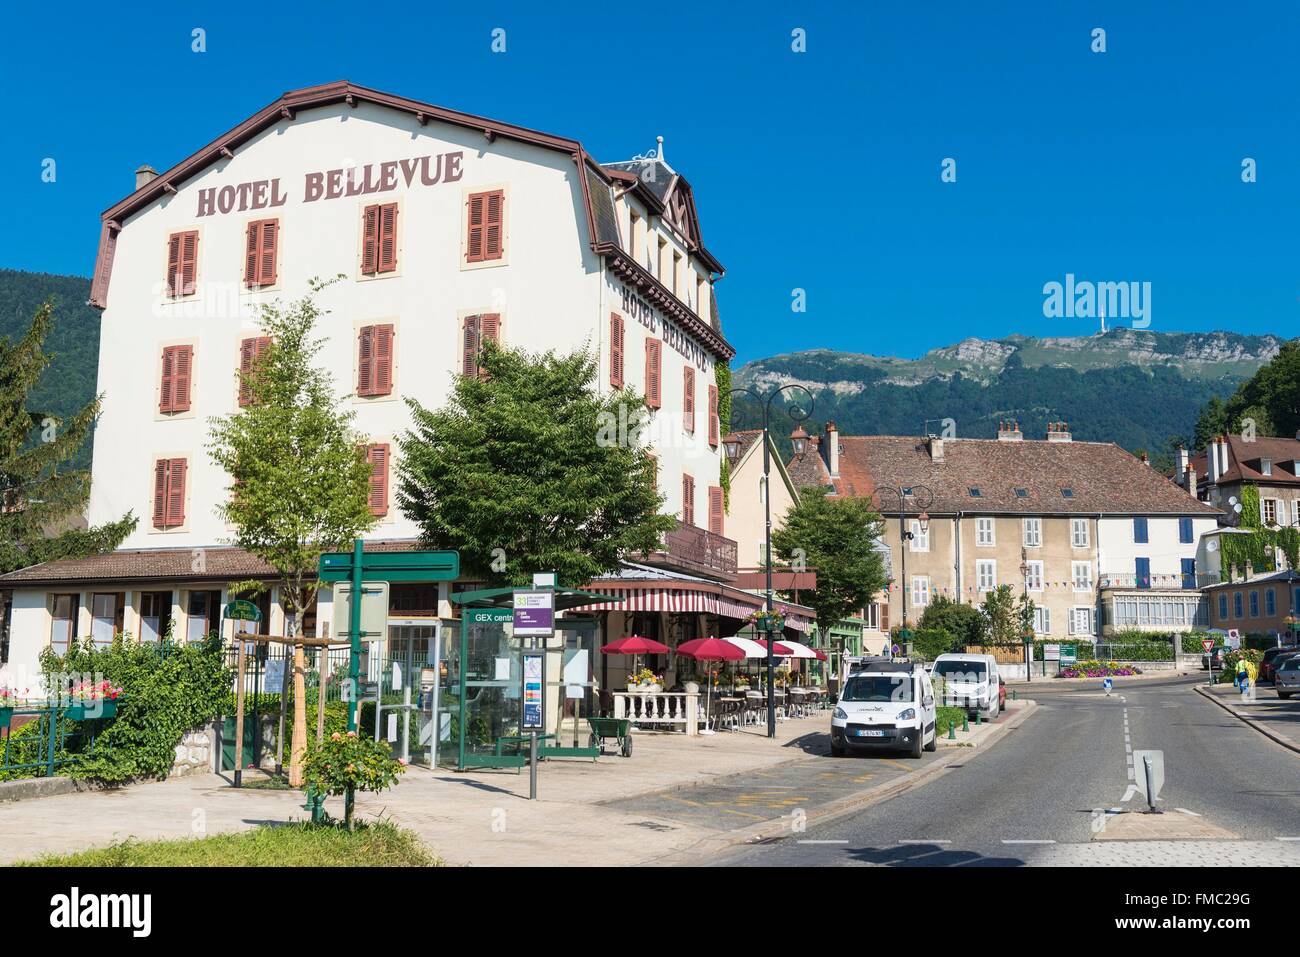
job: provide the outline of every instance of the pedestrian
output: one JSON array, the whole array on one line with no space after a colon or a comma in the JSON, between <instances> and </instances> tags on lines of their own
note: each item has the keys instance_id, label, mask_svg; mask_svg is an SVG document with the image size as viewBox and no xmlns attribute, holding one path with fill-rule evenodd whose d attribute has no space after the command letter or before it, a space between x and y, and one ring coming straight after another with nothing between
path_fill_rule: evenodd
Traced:
<instances>
[{"instance_id":1,"label":"pedestrian","mask_svg":"<svg viewBox=\"0 0 1300 957\"><path fill-rule=\"evenodd\" d=\"M1237 683L1243 701L1249 700L1251 685L1251 678L1248 664L1244 657L1240 657L1237 662Z\"/></svg>"}]
</instances>

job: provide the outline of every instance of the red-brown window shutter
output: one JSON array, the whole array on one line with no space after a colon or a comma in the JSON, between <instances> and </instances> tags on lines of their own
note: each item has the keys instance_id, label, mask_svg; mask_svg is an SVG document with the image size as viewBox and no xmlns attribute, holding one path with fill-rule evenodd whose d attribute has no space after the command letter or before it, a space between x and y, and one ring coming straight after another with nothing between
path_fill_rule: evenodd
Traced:
<instances>
[{"instance_id":1,"label":"red-brown window shutter","mask_svg":"<svg viewBox=\"0 0 1300 957\"><path fill-rule=\"evenodd\" d=\"M373 274L377 271L378 257L379 205L370 205L365 208L363 213L362 262L362 274Z\"/></svg>"},{"instance_id":2,"label":"red-brown window shutter","mask_svg":"<svg viewBox=\"0 0 1300 957\"><path fill-rule=\"evenodd\" d=\"M371 465L371 474L369 484L369 504L373 515L380 516L386 515L388 510L389 446L386 442L367 446L367 460Z\"/></svg>"},{"instance_id":3,"label":"red-brown window shutter","mask_svg":"<svg viewBox=\"0 0 1300 957\"><path fill-rule=\"evenodd\" d=\"M397 203L390 203L379 206L379 241L378 260L376 272L381 273L392 272L396 270L397 257L397 232L396 221L398 213Z\"/></svg>"},{"instance_id":4,"label":"red-brown window shutter","mask_svg":"<svg viewBox=\"0 0 1300 957\"><path fill-rule=\"evenodd\" d=\"M718 407L719 393L716 385L710 385L708 389L709 440L709 446L716 448L719 443L719 428Z\"/></svg>"},{"instance_id":5,"label":"red-brown window shutter","mask_svg":"<svg viewBox=\"0 0 1300 957\"><path fill-rule=\"evenodd\" d=\"M393 373L392 369L394 326L389 324L362 327L359 334L357 395L362 396L390 395L392 391Z\"/></svg>"},{"instance_id":6,"label":"red-brown window shutter","mask_svg":"<svg viewBox=\"0 0 1300 957\"><path fill-rule=\"evenodd\" d=\"M484 372L480 367L478 361L484 343L490 341L496 343L500 343L500 315L491 313L466 317L464 323L462 369L463 374L484 377Z\"/></svg>"},{"instance_id":7,"label":"red-brown window shutter","mask_svg":"<svg viewBox=\"0 0 1300 957\"><path fill-rule=\"evenodd\" d=\"M367 326L360 329L358 348L358 372L356 393L360 396L369 396L374 394L374 326Z\"/></svg>"},{"instance_id":8,"label":"red-brown window shutter","mask_svg":"<svg viewBox=\"0 0 1300 957\"><path fill-rule=\"evenodd\" d=\"M181 234L180 266L181 288L181 295L192 295L196 290L197 267L199 236L198 231L189 231Z\"/></svg>"},{"instance_id":9,"label":"red-brown window shutter","mask_svg":"<svg viewBox=\"0 0 1300 957\"><path fill-rule=\"evenodd\" d=\"M159 401L159 412L163 414L172 412L172 392L175 362L175 354L172 348L168 347L163 349Z\"/></svg>"},{"instance_id":10,"label":"red-brown window shutter","mask_svg":"<svg viewBox=\"0 0 1300 957\"><path fill-rule=\"evenodd\" d=\"M182 234L174 233L169 236L168 243L167 272L167 283L168 295L174 297L180 295L181 283L181 250Z\"/></svg>"},{"instance_id":11,"label":"red-brown window shutter","mask_svg":"<svg viewBox=\"0 0 1300 957\"><path fill-rule=\"evenodd\" d=\"M503 232L504 206L504 191L498 190L488 192L471 194L468 198L466 245L466 261L477 262L499 259L503 256L504 237Z\"/></svg>"},{"instance_id":12,"label":"red-brown window shutter","mask_svg":"<svg viewBox=\"0 0 1300 957\"><path fill-rule=\"evenodd\" d=\"M693 433L695 429L695 369L688 366L683 369L683 383L684 387L683 404L683 423L686 431Z\"/></svg>"},{"instance_id":13,"label":"red-brown window shutter","mask_svg":"<svg viewBox=\"0 0 1300 957\"><path fill-rule=\"evenodd\" d=\"M645 343L646 353L645 389L646 405L654 409L660 408L662 404L661 385L661 341L656 339L647 339Z\"/></svg>"},{"instance_id":14,"label":"red-brown window shutter","mask_svg":"<svg viewBox=\"0 0 1300 957\"><path fill-rule=\"evenodd\" d=\"M615 313L610 316L610 384L615 389L622 389L624 385L624 325L622 317Z\"/></svg>"},{"instance_id":15,"label":"red-brown window shutter","mask_svg":"<svg viewBox=\"0 0 1300 957\"><path fill-rule=\"evenodd\" d=\"M683 506L682 513L682 520L685 525L695 525L694 506L694 477L684 473L682 483Z\"/></svg>"},{"instance_id":16,"label":"red-brown window shutter","mask_svg":"<svg viewBox=\"0 0 1300 957\"><path fill-rule=\"evenodd\" d=\"M245 259L245 285L251 288L272 285L276 282L278 235L278 219L251 221L247 228Z\"/></svg>"},{"instance_id":17,"label":"red-brown window shutter","mask_svg":"<svg viewBox=\"0 0 1300 957\"><path fill-rule=\"evenodd\" d=\"M156 460L155 467L153 505L153 527L157 529L167 528L166 521L168 460Z\"/></svg>"},{"instance_id":18,"label":"red-brown window shutter","mask_svg":"<svg viewBox=\"0 0 1300 957\"><path fill-rule=\"evenodd\" d=\"M156 529L164 529L182 526L185 520L185 492L187 469L187 461L182 458L155 460L153 516L153 524Z\"/></svg>"},{"instance_id":19,"label":"red-brown window shutter","mask_svg":"<svg viewBox=\"0 0 1300 957\"><path fill-rule=\"evenodd\" d=\"M270 343L270 337L257 337L241 340L240 369L239 406L248 406L252 400L252 392L250 378L257 360L266 350Z\"/></svg>"},{"instance_id":20,"label":"red-brown window shutter","mask_svg":"<svg viewBox=\"0 0 1300 957\"><path fill-rule=\"evenodd\" d=\"M711 486L708 491L709 505L709 532L722 536L724 525L724 506L723 491L720 486Z\"/></svg>"}]
</instances>

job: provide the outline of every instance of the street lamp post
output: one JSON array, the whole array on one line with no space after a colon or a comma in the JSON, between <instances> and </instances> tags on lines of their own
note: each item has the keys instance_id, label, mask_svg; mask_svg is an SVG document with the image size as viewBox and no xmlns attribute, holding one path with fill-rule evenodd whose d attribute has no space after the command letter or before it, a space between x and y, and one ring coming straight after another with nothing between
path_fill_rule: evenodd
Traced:
<instances>
[{"instance_id":1,"label":"street lamp post","mask_svg":"<svg viewBox=\"0 0 1300 957\"><path fill-rule=\"evenodd\" d=\"M803 454L809 435L797 424L809 418L815 400L810 391L801 385L788 384L763 395L750 388L731 389L728 395L745 394L757 400L763 409L763 427L762 431L765 521L766 606L769 616L775 611L772 574L770 484L770 444L769 433L771 406L774 399L788 390L797 389L808 395L808 407L805 411L801 406L786 406L786 412L797 425L790 437L795 455ZM776 737L776 726L774 687L774 633L769 629L768 633L766 662L768 737ZM724 437L724 449L730 463L734 464L739 456L741 442L734 432Z\"/></svg>"},{"instance_id":2,"label":"street lamp post","mask_svg":"<svg viewBox=\"0 0 1300 957\"><path fill-rule=\"evenodd\" d=\"M877 509L882 511L882 504L879 500L883 492L886 497L892 497L897 504L899 516L900 552L900 577L902 597L902 622L900 634L904 636L910 633L908 627L908 585L906 575L906 556L908 543L915 536L906 525L906 516L909 501L915 504L919 511L918 521L922 535L927 533L930 519L928 509L933 503L934 496L932 490L923 485L893 487L889 486L877 488L875 493L877 500Z\"/></svg>"},{"instance_id":3,"label":"street lamp post","mask_svg":"<svg viewBox=\"0 0 1300 957\"><path fill-rule=\"evenodd\" d=\"M1024 646L1024 652L1027 683L1032 681L1032 666L1034 659L1033 641L1034 635L1030 623L1022 622L1022 642ZM1028 577L1029 567L1027 559L1022 557L1020 568L1022 579L1022 608L1026 606L1028 601ZM1058 660L1058 670L1060 665Z\"/></svg>"}]
</instances>

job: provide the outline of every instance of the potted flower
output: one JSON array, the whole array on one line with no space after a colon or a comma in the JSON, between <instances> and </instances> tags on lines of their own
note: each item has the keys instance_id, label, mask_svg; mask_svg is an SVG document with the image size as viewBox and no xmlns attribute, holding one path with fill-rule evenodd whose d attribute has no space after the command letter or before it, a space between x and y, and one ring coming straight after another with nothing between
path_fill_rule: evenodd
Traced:
<instances>
[{"instance_id":1,"label":"potted flower","mask_svg":"<svg viewBox=\"0 0 1300 957\"><path fill-rule=\"evenodd\" d=\"M760 609L750 614L747 619L757 631L774 632L779 632L783 630L785 625L785 618L783 614L775 610Z\"/></svg>"},{"instance_id":2,"label":"potted flower","mask_svg":"<svg viewBox=\"0 0 1300 957\"><path fill-rule=\"evenodd\" d=\"M64 709L64 716L70 720L83 720L115 717L118 700L124 690L107 680L98 682L82 682L72 687L69 693L69 702Z\"/></svg>"},{"instance_id":3,"label":"potted flower","mask_svg":"<svg viewBox=\"0 0 1300 957\"><path fill-rule=\"evenodd\" d=\"M657 693L662 691L662 676L657 676L648 668L643 668L630 674L628 678L628 690L646 693Z\"/></svg>"},{"instance_id":4,"label":"potted flower","mask_svg":"<svg viewBox=\"0 0 1300 957\"><path fill-rule=\"evenodd\" d=\"M0 728L8 728L15 709L23 700L16 690L6 687L0 687Z\"/></svg>"}]
</instances>

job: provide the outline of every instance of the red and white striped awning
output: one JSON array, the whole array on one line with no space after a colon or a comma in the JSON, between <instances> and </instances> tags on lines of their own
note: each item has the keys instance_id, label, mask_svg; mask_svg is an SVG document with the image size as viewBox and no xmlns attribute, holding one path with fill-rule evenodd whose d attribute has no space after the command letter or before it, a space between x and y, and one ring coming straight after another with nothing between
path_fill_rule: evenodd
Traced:
<instances>
[{"instance_id":1,"label":"red and white striped awning","mask_svg":"<svg viewBox=\"0 0 1300 957\"><path fill-rule=\"evenodd\" d=\"M594 612L614 610L636 612L702 613L744 620L762 605L744 602L732 597L702 590L633 584L628 585L599 582L598 589L601 593L620 596L620 600L583 606L573 610ZM805 633L811 629L812 620L798 615L787 605L781 605L788 627Z\"/></svg>"}]
</instances>

